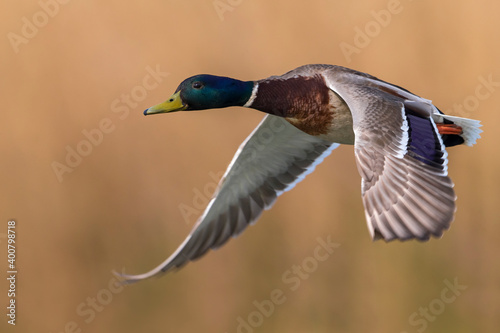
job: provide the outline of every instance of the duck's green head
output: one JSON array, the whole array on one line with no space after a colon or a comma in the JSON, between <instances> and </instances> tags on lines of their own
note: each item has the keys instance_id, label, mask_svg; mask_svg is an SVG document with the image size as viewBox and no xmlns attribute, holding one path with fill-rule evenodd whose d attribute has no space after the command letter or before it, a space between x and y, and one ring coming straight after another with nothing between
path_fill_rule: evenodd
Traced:
<instances>
[{"instance_id":1,"label":"duck's green head","mask_svg":"<svg viewBox=\"0 0 500 333\"><path fill-rule=\"evenodd\" d=\"M242 106L250 99L254 83L253 81L241 81L230 78L203 74L191 77L183 81L178 87L173 95L164 102L149 108L144 111L144 115L172 112L186 110L200 110L218 108L222 108L232 106Z\"/></svg>"}]
</instances>

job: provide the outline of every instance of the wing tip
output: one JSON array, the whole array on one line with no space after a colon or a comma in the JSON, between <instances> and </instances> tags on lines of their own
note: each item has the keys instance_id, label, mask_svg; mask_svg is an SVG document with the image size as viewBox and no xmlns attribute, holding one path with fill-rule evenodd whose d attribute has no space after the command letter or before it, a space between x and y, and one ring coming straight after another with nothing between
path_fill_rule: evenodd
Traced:
<instances>
[{"instance_id":1,"label":"wing tip","mask_svg":"<svg viewBox=\"0 0 500 333\"><path fill-rule=\"evenodd\" d=\"M118 272L115 270L112 271L112 274L117 278L119 283L124 286L134 284L140 281L151 278L155 276L159 276L164 274L167 272L161 272L151 271L143 274L133 275L125 274L123 269L122 268L122 273Z\"/></svg>"},{"instance_id":2,"label":"wing tip","mask_svg":"<svg viewBox=\"0 0 500 333\"><path fill-rule=\"evenodd\" d=\"M442 227L438 229L433 231L429 230L423 234L419 235L417 234L413 234L405 236L401 236L393 235L384 236L377 228L372 236L372 241L374 242L378 240L382 240L386 243L389 243L395 241L405 242L413 240L424 243L429 241L432 239L439 239L443 237L445 231L449 230L451 225L451 221L447 225L443 225Z\"/></svg>"}]
</instances>

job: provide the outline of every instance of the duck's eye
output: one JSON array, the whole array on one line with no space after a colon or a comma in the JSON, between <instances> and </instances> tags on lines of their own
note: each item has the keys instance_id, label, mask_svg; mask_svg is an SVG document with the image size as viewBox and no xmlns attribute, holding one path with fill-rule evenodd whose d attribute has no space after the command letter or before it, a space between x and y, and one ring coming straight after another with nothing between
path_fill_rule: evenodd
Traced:
<instances>
[{"instance_id":1,"label":"duck's eye","mask_svg":"<svg viewBox=\"0 0 500 333\"><path fill-rule=\"evenodd\" d=\"M192 87L195 89L200 89L204 86L203 85L200 81L195 81L194 83L193 81Z\"/></svg>"}]
</instances>

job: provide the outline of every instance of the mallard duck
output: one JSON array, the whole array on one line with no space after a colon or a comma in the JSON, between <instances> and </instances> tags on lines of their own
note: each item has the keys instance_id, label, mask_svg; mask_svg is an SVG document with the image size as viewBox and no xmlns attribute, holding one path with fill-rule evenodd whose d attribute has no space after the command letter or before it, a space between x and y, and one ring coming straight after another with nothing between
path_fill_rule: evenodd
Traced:
<instances>
[{"instance_id":1,"label":"mallard duck","mask_svg":"<svg viewBox=\"0 0 500 333\"><path fill-rule=\"evenodd\" d=\"M386 241L415 239L426 242L431 236L439 238L450 225L456 211L454 185L447 174L447 147L463 144L472 146L480 136L480 121L445 115L428 100L399 87L367 74L339 66L327 65L305 65L280 76L274 76L258 81L242 81L230 78L210 75L197 75L184 80L169 99L144 111L145 115L236 106L251 108L267 113L263 120L238 149L206 209L187 238L170 257L157 267L146 274L120 276L127 282L133 282L168 272L202 256L210 249L216 249L240 233L249 225L255 223L263 211L271 208L278 196L294 187L340 144L354 145L355 158L362 181L361 190L368 229L373 240L382 239Z\"/></svg>"}]
</instances>

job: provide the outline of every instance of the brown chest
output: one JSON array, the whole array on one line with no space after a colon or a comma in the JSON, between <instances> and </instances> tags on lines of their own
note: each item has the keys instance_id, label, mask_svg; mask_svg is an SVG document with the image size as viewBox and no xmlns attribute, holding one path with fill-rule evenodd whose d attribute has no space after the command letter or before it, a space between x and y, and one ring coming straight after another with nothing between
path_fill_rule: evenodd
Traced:
<instances>
[{"instance_id":1,"label":"brown chest","mask_svg":"<svg viewBox=\"0 0 500 333\"><path fill-rule=\"evenodd\" d=\"M332 103L332 99L339 99L326 85L322 76L316 75L311 77L297 76L285 79L273 79L263 80L259 82L258 91L256 96L250 107L260 110L264 112L286 118L292 125L309 134L314 135L320 135L328 133L335 115L335 103Z\"/></svg>"}]
</instances>

